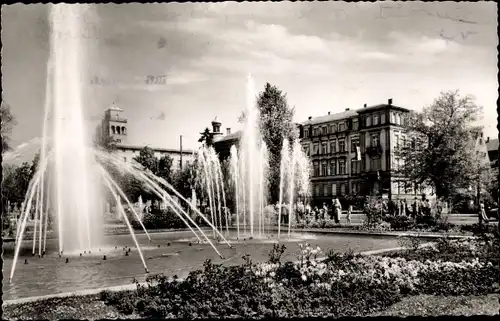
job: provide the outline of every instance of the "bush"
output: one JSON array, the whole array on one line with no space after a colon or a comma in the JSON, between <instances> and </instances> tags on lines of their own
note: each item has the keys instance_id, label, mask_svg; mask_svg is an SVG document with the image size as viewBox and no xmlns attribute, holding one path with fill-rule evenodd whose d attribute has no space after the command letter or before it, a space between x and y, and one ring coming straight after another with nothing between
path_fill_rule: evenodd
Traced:
<instances>
[{"instance_id":1,"label":"bush","mask_svg":"<svg viewBox=\"0 0 500 321\"><path fill-rule=\"evenodd\" d=\"M185 280L169 280L162 275L148 277L146 286L137 285L137 291L121 294L103 293L101 297L108 304L112 304L122 311L129 313L132 307L145 318L197 318L232 317L247 318L329 316L362 316L385 308L401 299L403 295L431 294L448 295L463 295L491 293L498 290L498 266L477 260L457 263L427 260L423 261L409 260L401 257L391 258L387 257L355 255L352 251L344 254L329 252L325 261L319 261L323 250L305 244L300 246L298 262L279 263L285 248L276 245L270 253L269 263L254 264L247 255L242 265L229 267L213 264L209 259L205 263L202 270L191 272ZM458 250L473 246L466 242L453 242L445 239L439 248Z\"/></svg>"},{"instance_id":2,"label":"bush","mask_svg":"<svg viewBox=\"0 0 500 321\"><path fill-rule=\"evenodd\" d=\"M396 230L404 230L402 231L408 230L415 226L415 221L413 218L406 216L390 216L392 217L388 217L388 221L390 224L391 229Z\"/></svg>"},{"instance_id":3,"label":"bush","mask_svg":"<svg viewBox=\"0 0 500 321\"><path fill-rule=\"evenodd\" d=\"M143 225L147 229L167 229L186 228L186 224L170 209L164 210L155 209L150 213L145 213L142 220ZM131 221L131 225L136 229L142 229L142 228L139 222L132 213L128 213L129 220Z\"/></svg>"},{"instance_id":4,"label":"bush","mask_svg":"<svg viewBox=\"0 0 500 321\"><path fill-rule=\"evenodd\" d=\"M493 225L489 225L483 224L484 225L479 225L479 223L474 223L476 224L472 224L462 225L460 226L460 230L464 232L471 232L475 234L475 235L479 235L487 233L495 234L498 230L497 226Z\"/></svg>"},{"instance_id":5,"label":"bush","mask_svg":"<svg viewBox=\"0 0 500 321\"><path fill-rule=\"evenodd\" d=\"M382 201L375 198L370 198L365 204L365 206L363 212L365 213L366 217L366 218L364 223L368 226L374 226L382 222L384 216L382 211L383 205L382 206Z\"/></svg>"}]
</instances>

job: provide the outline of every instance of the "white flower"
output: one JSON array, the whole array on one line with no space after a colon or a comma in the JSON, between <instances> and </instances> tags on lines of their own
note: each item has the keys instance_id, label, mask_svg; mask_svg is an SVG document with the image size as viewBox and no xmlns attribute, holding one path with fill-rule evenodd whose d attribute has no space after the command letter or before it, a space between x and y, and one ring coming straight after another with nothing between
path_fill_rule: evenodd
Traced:
<instances>
[{"instance_id":1,"label":"white flower","mask_svg":"<svg viewBox=\"0 0 500 321\"><path fill-rule=\"evenodd\" d=\"M303 274L301 277L302 280L305 281L307 280L307 277Z\"/></svg>"}]
</instances>

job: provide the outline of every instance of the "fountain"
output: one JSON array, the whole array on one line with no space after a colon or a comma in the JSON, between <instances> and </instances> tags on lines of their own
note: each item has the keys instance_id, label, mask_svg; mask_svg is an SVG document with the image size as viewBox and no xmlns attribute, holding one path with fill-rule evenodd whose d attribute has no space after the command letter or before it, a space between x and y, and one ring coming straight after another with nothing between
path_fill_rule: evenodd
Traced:
<instances>
[{"instance_id":1,"label":"fountain","mask_svg":"<svg viewBox=\"0 0 500 321\"><path fill-rule=\"evenodd\" d=\"M38 245L38 256L46 252L47 229L49 215L53 215L57 223L58 251L59 256L74 255L100 250L103 240L103 186L111 193L117 205L117 211L123 218L129 230L146 272L148 269L142 252L122 202L123 199L135 218L140 224L149 240L151 239L134 207L114 179L105 169L105 165L111 166L121 172L131 174L142 183L173 210L197 237L201 241L196 229L222 258L220 253L200 228L173 198L169 193L174 194L186 203L205 220L215 233L231 247L229 243L211 222L169 184L146 170L137 164L128 164L119 157L91 147L84 120L83 110L85 105L84 92L81 84L86 77L87 63L82 53L84 48L82 37L72 36L64 37L60 34L82 35L82 23L75 19L75 12L80 10L81 16L92 7L85 5L76 5L58 4L49 6L49 19L51 23L50 52L47 67L47 79L43 126L39 164L27 191L18 229L10 278L12 282L28 219L34 206L35 221L33 236L33 255Z\"/></svg>"},{"instance_id":2,"label":"fountain","mask_svg":"<svg viewBox=\"0 0 500 321\"><path fill-rule=\"evenodd\" d=\"M256 105L254 87L252 78L250 75L247 80L247 88L248 98L245 113L245 122L239 148L233 145L230 151L230 178L222 178L220 161L212 147L201 147L198 153L198 168L199 185L203 187L210 207L212 223L216 226L217 214L221 214L220 206L226 203L224 193L220 194L220 185L224 189L224 181L229 182L234 194L234 210L236 214L236 238L246 237L259 238L267 237L264 232L267 223L271 229L271 222L266 223L265 211L267 205L268 185L267 181L269 165L266 145L260 132L259 123L259 111ZM283 201L287 198L289 215L288 226L288 237L291 235L292 214L295 194L306 196L309 191L309 183L310 167L308 158L304 153L298 139L291 144L284 138L281 156L279 206L277 215L278 225L278 240L281 233L281 218ZM218 227L222 232L222 226Z\"/></svg>"}]
</instances>

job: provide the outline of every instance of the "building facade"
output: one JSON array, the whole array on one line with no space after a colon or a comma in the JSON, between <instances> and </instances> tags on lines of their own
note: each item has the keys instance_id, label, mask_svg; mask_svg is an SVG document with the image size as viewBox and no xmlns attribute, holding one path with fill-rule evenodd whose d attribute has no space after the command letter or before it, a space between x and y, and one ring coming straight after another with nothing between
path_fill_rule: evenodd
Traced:
<instances>
[{"instance_id":1,"label":"building facade","mask_svg":"<svg viewBox=\"0 0 500 321\"><path fill-rule=\"evenodd\" d=\"M409 143L405 130L405 126L410 110L394 105L390 98L387 104L368 106L355 110L346 109L342 112L314 118L310 117L302 124L301 137L301 143L306 154L310 157L312 165L311 184L312 203L319 205L324 202L330 201L334 197L344 198L348 195L376 195L391 199L405 199L410 200L424 193L429 194L428 190L422 190L417 186L399 176L395 173L396 167L402 162L396 155L396 151L399 147Z\"/></svg>"},{"instance_id":2,"label":"building facade","mask_svg":"<svg viewBox=\"0 0 500 321\"><path fill-rule=\"evenodd\" d=\"M124 110L119 108L113 104L110 108L105 111L104 117L100 125L98 135L102 135L104 141L111 139L116 142L116 151L122 156L124 161L130 161L135 157L139 155L140 150L146 146L140 146L130 145L128 142L128 137L130 137L130 133L128 129L128 119L123 114ZM173 159L172 170L178 170L193 162L195 156L194 151L182 149L182 141L180 141L180 149L175 149L152 147L149 146L154 152L155 157L160 158L168 154Z\"/></svg>"}]
</instances>

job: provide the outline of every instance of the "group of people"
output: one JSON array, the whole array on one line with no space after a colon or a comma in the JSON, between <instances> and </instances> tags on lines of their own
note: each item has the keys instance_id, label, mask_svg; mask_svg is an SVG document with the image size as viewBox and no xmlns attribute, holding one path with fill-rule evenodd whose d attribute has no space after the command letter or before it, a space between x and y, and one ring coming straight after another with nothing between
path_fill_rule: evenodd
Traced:
<instances>
[{"instance_id":1,"label":"group of people","mask_svg":"<svg viewBox=\"0 0 500 321\"><path fill-rule=\"evenodd\" d=\"M309 219L313 220L329 219L333 220L337 223L340 223L340 218L342 214L342 206L338 198L333 198L330 206L325 202L321 208L316 207L312 208L309 204L305 205L302 201L297 202L294 206L295 218L298 223L300 220ZM287 224L289 217L289 209L286 204L282 204L281 224ZM350 204L347 208L347 214L346 219L349 224L351 221L351 215L354 207ZM280 210L279 209L279 202L275 206L276 211Z\"/></svg>"}]
</instances>

